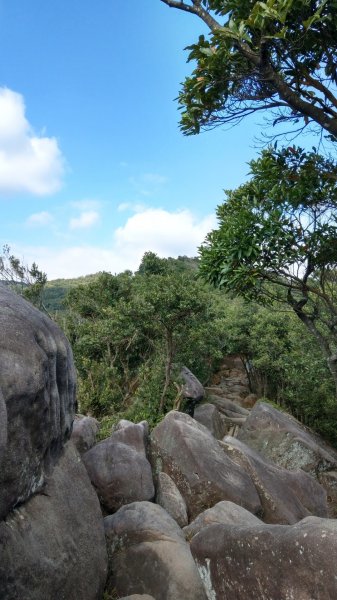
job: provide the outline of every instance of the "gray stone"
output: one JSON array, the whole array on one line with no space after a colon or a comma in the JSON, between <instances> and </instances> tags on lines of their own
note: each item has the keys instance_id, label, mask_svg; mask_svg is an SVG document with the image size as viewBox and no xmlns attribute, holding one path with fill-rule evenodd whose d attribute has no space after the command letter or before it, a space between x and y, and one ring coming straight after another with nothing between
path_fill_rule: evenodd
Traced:
<instances>
[{"instance_id":1,"label":"gray stone","mask_svg":"<svg viewBox=\"0 0 337 600\"><path fill-rule=\"evenodd\" d=\"M86 452L93 447L96 442L96 437L100 426L98 421L94 417L80 415L76 415L73 424L73 428L71 438L71 440L74 444L80 454L82 454Z\"/></svg>"},{"instance_id":2,"label":"gray stone","mask_svg":"<svg viewBox=\"0 0 337 600\"><path fill-rule=\"evenodd\" d=\"M182 393L185 398L188 398L197 402L201 401L205 395L205 391L202 385L195 375L186 367L182 367L180 374L184 382Z\"/></svg>"},{"instance_id":3,"label":"gray stone","mask_svg":"<svg viewBox=\"0 0 337 600\"><path fill-rule=\"evenodd\" d=\"M258 513L261 509L261 504L253 483L245 471L225 455L219 444L208 430L188 415L171 410L152 432L151 437L151 461L157 475L162 470L172 478L186 502L189 519L193 519L201 512L222 500L230 500L245 507L253 513Z\"/></svg>"},{"instance_id":4,"label":"gray stone","mask_svg":"<svg viewBox=\"0 0 337 600\"><path fill-rule=\"evenodd\" d=\"M6 287L0 284L0 329L1 333L0 346L0 416L1 420L0 433L0 519L5 517L12 508L25 500L42 488L46 476L51 470L61 453L63 445L70 435L75 408L75 374L70 347L64 335L55 323L19 296L13 293Z\"/></svg>"},{"instance_id":5,"label":"gray stone","mask_svg":"<svg viewBox=\"0 0 337 600\"><path fill-rule=\"evenodd\" d=\"M337 596L336 564L337 560L337 521L312 517L308 517L294 525L272 525L262 524L254 526L246 526L217 524L206 527L193 537L190 546L208 594L208 599L245 600L335 600Z\"/></svg>"},{"instance_id":6,"label":"gray stone","mask_svg":"<svg viewBox=\"0 0 337 600\"><path fill-rule=\"evenodd\" d=\"M170 477L166 473L160 472L158 475L156 490L156 503L166 510L177 523L180 527L184 527L188 522L186 504L176 485Z\"/></svg>"},{"instance_id":7,"label":"gray stone","mask_svg":"<svg viewBox=\"0 0 337 600\"><path fill-rule=\"evenodd\" d=\"M218 503L213 507L205 511L196 517L196 519L182 529L187 540L189 540L204 528L210 525L217 524L237 525L252 526L261 524L261 521L254 515L245 509L229 501L223 501Z\"/></svg>"},{"instance_id":8,"label":"gray stone","mask_svg":"<svg viewBox=\"0 0 337 600\"><path fill-rule=\"evenodd\" d=\"M150 464L147 459L144 439L145 433L143 425L128 424L113 432L110 437L97 444L82 456L83 461L103 507L108 512L113 512L124 505L135 501L150 500L154 498L155 492Z\"/></svg>"},{"instance_id":9,"label":"gray stone","mask_svg":"<svg viewBox=\"0 0 337 600\"><path fill-rule=\"evenodd\" d=\"M23 505L13 510L0 525L0 599L8 600L101 600L107 572L107 556L102 515L97 497L91 485L87 474L73 445L68 443L45 487Z\"/></svg>"},{"instance_id":10,"label":"gray stone","mask_svg":"<svg viewBox=\"0 0 337 600\"><path fill-rule=\"evenodd\" d=\"M261 518L268 523L293 524L307 516L314 515L322 517L328 517L326 492L323 488L313 477L301 470L289 471L275 465L237 439L229 436L225 436L222 446L228 455L249 474L256 487L262 505L263 511Z\"/></svg>"},{"instance_id":11,"label":"gray stone","mask_svg":"<svg viewBox=\"0 0 337 600\"><path fill-rule=\"evenodd\" d=\"M194 419L206 427L212 434L216 439L222 439L228 430L228 428L221 418L220 414L216 407L211 404L207 403L197 407L194 412L193 417Z\"/></svg>"},{"instance_id":12,"label":"gray stone","mask_svg":"<svg viewBox=\"0 0 337 600\"><path fill-rule=\"evenodd\" d=\"M147 502L137 502L121 508L116 514L104 518L108 550L110 575L109 588L115 589L118 595L143 594L148 594L159 600L208 600L187 543L180 528L164 509L157 505Z\"/></svg>"},{"instance_id":13,"label":"gray stone","mask_svg":"<svg viewBox=\"0 0 337 600\"><path fill-rule=\"evenodd\" d=\"M245 423L240 430L238 438L270 460L283 467L292 470L296 470L300 468L316 477L321 472L337 469L337 452L326 444L321 438L302 425L293 417L276 409L267 403L260 402L255 405Z\"/></svg>"},{"instance_id":14,"label":"gray stone","mask_svg":"<svg viewBox=\"0 0 337 600\"><path fill-rule=\"evenodd\" d=\"M121 600L156 600L152 597L154 596L150 596L147 594L133 594L130 596L123 596L125 597L118 599Z\"/></svg>"}]
</instances>

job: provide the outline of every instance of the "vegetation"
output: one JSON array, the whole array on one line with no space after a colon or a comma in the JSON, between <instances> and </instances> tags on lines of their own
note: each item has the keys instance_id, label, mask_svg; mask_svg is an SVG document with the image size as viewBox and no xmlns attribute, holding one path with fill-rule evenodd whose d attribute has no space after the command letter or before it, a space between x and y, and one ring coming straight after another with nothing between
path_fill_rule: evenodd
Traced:
<instances>
[{"instance_id":1,"label":"vegetation","mask_svg":"<svg viewBox=\"0 0 337 600\"><path fill-rule=\"evenodd\" d=\"M202 283L196 280L194 273L195 261L179 259L161 259L147 252L135 276L130 272L114 275L102 273L90 283L70 290L67 300L68 312L64 320L65 329L72 343L79 376L79 396L81 409L100 417L122 414L129 418L147 419L152 423L159 419L163 412L172 408L175 402L181 402L180 368L184 364L205 382L217 362L222 356L223 332L214 293L213 297Z\"/></svg>"},{"instance_id":2,"label":"vegetation","mask_svg":"<svg viewBox=\"0 0 337 600\"><path fill-rule=\"evenodd\" d=\"M167 5L198 16L211 30L210 40L201 35L197 43L189 47L189 60L196 61L197 65L192 74L186 78L179 96L182 111L181 128L185 134L198 134L201 128L207 128L226 123L234 125L250 114L262 112L268 114L273 125L285 123L291 131L300 132L311 125L335 142L337 138L337 97L336 93L337 73L336 61L337 39L337 4L335 0L268 0L264 2L251 0L161 0Z\"/></svg>"},{"instance_id":3,"label":"vegetation","mask_svg":"<svg viewBox=\"0 0 337 600\"><path fill-rule=\"evenodd\" d=\"M5 284L10 286L18 293L19 293L34 304L40 309L44 309L44 293L47 280L47 275L40 270L35 262L30 266L21 261L11 253L11 249L8 245L4 245L0 257L0 281Z\"/></svg>"},{"instance_id":4,"label":"vegetation","mask_svg":"<svg viewBox=\"0 0 337 600\"><path fill-rule=\"evenodd\" d=\"M270 149L264 151L259 159L251 162L251 179L236 190L227 192L227 200L218 209L219 229L210 233L201 249L201 272L206 279L217 286L263 304L277 302L288 305L315 338L327 363L335 384L337 396L337 286L337 190L336 185L337 167L331 160L325 159L315 153L306 153L299 149L289 148L281 151Z\"/></svg>"}]
</instances>

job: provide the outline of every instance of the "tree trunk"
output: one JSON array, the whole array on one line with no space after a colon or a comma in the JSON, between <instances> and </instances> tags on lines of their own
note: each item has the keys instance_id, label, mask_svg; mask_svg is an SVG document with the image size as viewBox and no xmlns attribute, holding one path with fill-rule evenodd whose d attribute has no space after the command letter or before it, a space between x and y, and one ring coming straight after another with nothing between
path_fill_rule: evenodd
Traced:
<instances>
[{"instance_id":1,"label":"tree trunk","mask_svg":"<svg viewBox=\"0 0 337 600\"><path fill-rule=\"evenodd\" d=\"M329 343L315 325L314 320L302 311L301 310L297 310L293 307L294 311L310 332L316 339L327 362L328 367L334 382L335 388L335 394L337 399L337 354L332 352Z\"/></svg>"},{"instance_id":2,"label":"tree trunk","mask_svg":"<svg viewBox=\"0 0 337 600\"><path fill-rule=\"evenodd\" d=\"M166 330L166 351L165 374L165 381L160 401L159 408L159 413L163 412L164 403L166 394L170 383L173 358L174 353L173 346L173 334L171 330Z\"/></svg>"}]
</instances>

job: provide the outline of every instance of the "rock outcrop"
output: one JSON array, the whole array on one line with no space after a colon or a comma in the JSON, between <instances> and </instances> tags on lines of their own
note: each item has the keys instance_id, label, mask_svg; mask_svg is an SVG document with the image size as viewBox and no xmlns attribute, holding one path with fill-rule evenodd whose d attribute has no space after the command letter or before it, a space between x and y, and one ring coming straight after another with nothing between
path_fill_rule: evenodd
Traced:
<instances>
[{"instance_id":1,"label":"rock outcrop","mask_svg":"<svg viewBox=\"0 0 337 600\"><path fill-rule=\"evenodd\" d=\"M113 515L104 518L110 564L110 585L119 595L148 594L159 600L208 600L188 545L180 528L164 509L154 504L147 502L136 502L123 507Z\"/></svg>"},{"instance_id":2,"label":"rock outcrop","mask_svg":"<svg viewBox=\"0 0 337 600\"><path fill-rule=\"evenodd\" d=\"M189 416L180 412L170 411L151 433L151 459L153 467L156 473L162 471L168 474L176 484L186 503L189 519L193 519L201 512L222 500L230 500L248 509L253 513L259 513L261 509L261 504L255 488L249 475L225 454L217 441L208 430Z\"/></svg>"},{"instance_id":3,"label":"rock outcrop","mask_svg":"<svg viewBox=\"0 0 337 600\"><path fill-rule=\"evenodd\" d=\"M97 496L91 485L87 474L73 445L69 442L42 491L14 510L0 524L0 598L4 600L78 600L101 600L107 572L107 557L102 516Z\"/></svg>"},{"instance_id":4,"label":"rock outcrop","mask_svg":"<svg viewBox=\"0 0 337 600\"><path fill-rule=\"evenodd\" d=\"M0 284L0 426L0 519L4 518L13 507L27 500L43 486L45 479L61 454L63 445L70 435L75 408L75 373L70 346L60 329L47 317L30 304Z\"/></svg>"},{"instance_id":5,"label":"rock outcrop","mask_svg":"<svg viewBox=\"0 0 337 600\"><path fill-rule=\"evenodd\" d=\"M191 551L197 563L200 575L207 590L208 598L214 600L291 600L334 600L337 596L336 566L337 556L337 521L312 517L308 517L294 525L233 525L215 524L204 528L191 539Z\"/></svg>"},{"instance_id":6,"label":"rock outcrop","mask_svg":"<svg viewBox=\"0 0 337 600\"><path fill-rule=\"evenodd\" d=\"M123 421L119 428L112 433L110 437L97 444L82 456L83 461L86 467L92 483L96 490L101 503L107 513L111 513L117 510L122 506L137 501L154 499L155 492L150 464L146 456L145 439L146 432L143 425Z\"/></svg>"},{"instance_id":7,"label":"rock outcrop","mask_svg":"<svg viewBox=\"0 0 337 600\"><path fill-rule=\"evenodd\" d=\"M253 481L259 496L263 511L260 517L267 523L292 524L308 516L313 515L324 517L328 517L327 498L325 490L314 478L300 469L291 472L272 463L237 439L226 435L221 445L230 458L244 469Z\"/></svg>"},{"instance_id":8,"label":"rock outcrop","mask_svg":"<svg viewBox=\"0 0 337 600\"><path fill-rule=\"evenodd\" d=\"M185 502L177 487L171 478L165 472L160 472L157 477L156 494L156 503L166 510L171 517L177 522L180 527L186 526L188 522L187 510Z\"/></svg>"},{"instance_id":9,"label":"rock outcrop","mask_svg":"<svg viewBox=\"0 0 337 600\"><path fill-rule=\"evenodd\" d=\"M96 437L98 433L99 429L99 422L95 418L88 416L79 415L75 415L75 419L73 423L73 428L71 438L71 440L81 455L91 449L96 443Z\"/></svg>"},{"instance_id":10,"label":"rock outcrop","mask_svg":"<svg viewBox=\"0 0 337 600\"><path fill-rule=\"evenodd\" d=\"M50 319L20 297L0 284L0 556L0 598L4 600L101 600L106 575L107 563L106 547L100 506L85 469L74 446L69 442L75 409L75 373L70 346L60 329Z\"/></svg>"},{"instance_id":11,"label":"rock outcrop","mask_svg":"<svg viewBox=\"0 0 337 600\"><path fill-rule=\"evenodd\" d=\"M193 418L200 423L206 427L212 434L216 439L222 439L228 431L228 426L221 417L219 412L215 405L209 403L205 403L197 407L194 411Z\"/></svg>"}]
</instances>

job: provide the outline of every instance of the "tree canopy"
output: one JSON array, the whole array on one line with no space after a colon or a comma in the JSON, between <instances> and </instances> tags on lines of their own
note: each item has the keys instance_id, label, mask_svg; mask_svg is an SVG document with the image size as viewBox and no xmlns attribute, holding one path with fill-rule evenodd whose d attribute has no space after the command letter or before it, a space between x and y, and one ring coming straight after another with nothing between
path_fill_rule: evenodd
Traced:
<instances>
[{"instance_id":1,"label":"tree canopy","mask_svg":"<svg viewBox=\"0 0 337 600\"><path fill-rule=\"evenodd\" d=\"M182 111L181 128L185 134L199 133L200 129L213 127L219 124L240 122L245 116L267 110L273 124L288 123L291 131L299 131L308 126L318 127L320 132L324 131L330 139L337 141L337 0L268 0L264 2L253 0L160 0L169 6L195 15L205 22L211 31L210 39L200 36L198 42L189 47L189 60L197 61L196 67L190 76L186 78L179 96Z\"/></svg>"},{"instance_id":2,"label":"tree canopy","mask_svg":"<svg viewBox=\"0 0 337 600\"><path fill-rule=\"evenodd\" d=\"M279 301L288 305L315 337L327 361L337 389L337 211L337 164L313 152L309 153L297 148L291 147L278 151L270 147L256 160L250 161L252 179L234 191L228 191L226 201L218 209L219 228L208 234L205 244L201 247L201 272L206 279L217 286L264 304Z\"/></svg>"}]
</instances>

